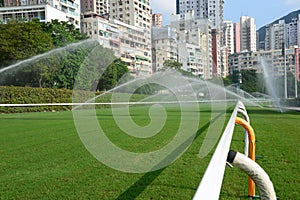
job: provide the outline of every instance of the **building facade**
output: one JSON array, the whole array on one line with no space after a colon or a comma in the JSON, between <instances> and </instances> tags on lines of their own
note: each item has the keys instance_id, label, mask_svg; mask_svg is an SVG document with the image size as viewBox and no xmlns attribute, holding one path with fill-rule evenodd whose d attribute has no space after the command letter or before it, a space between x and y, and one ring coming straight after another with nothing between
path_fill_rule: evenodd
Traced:
<instances>
[{"instance_id":1,"label":"building facade","mask_svg":"<svg viewBox=\"0 0 300 200\"><path fill-rule=\"evenodd\" d=\"M280 49L282 48L282 44L284 44L285 48L288 48L294 46L300 46L300 16L299 14L298 18L294 18L288 23L285 22L285 20L280 20L276 23L274 24L270 24L266 25L266 28L265 39L263 43L264 44L263 49L266 50L273 50Z\"/></svg>"},{"instance_id":2,"label":"building facade","mask_svg":"<svg viewBox=\"0 0 300 200\"><path fill-rule=\"evenodd\" d=\"M216 50L217 48L217 52L214 55L214 60L211 61L216 65L215 67L214 74L220 76L219 72L222 64L220 59L222 54L221 50L222 42L222 37L223 13L223 7L224 1L222 0L179 0L177 1L176 2L176 13L181 17L179 18L184 19L187 17L187 13L193 11L195 19L206 19L210 20L212 29L217 30L213 33L219 33L217 34L212 35L213 40L211 46L212 46L212 51Z\"/></svg>"},{"instance_id":3,"label":"building facade","mask_svg":"<svg viewBox=\"0 0 300 200\"><path fill-rule=\"evenodd\" d=\"M150 0L142 0L144 1L136 0L126 0L122 1L118 0L110 0L110 17L130 25L147 29L150 35L151 28L152 14L151 16Z\"/></svg>"},{"instance_id":4,"label":"building facade","mask_svg":"<svg viewBox=\"0 0 300 200\"><path fill-rule=\"evenodd\" d=\"M172 60L179 61L178 58L178 48L177 33L175 29L170 27L153 27L152 30L152 61L153 71L155 72L164 70L164 65L163 65L166 60Z\"/></svg>"},{"instance_id":5,"label":"building facade","mask_svg":"<svg viewBox=\"0 0 300 200\"><path fill-rule=\"evenodd\" d=\"M151 57L151 53L152 49L151 44L151 29L152 17L150 5L150 0L126 0L122 1L118 0L110 0L109 4L110 9L109 14L110 18L118 21L123 23L124 31L121 31L125 36L128 35L128 37L135 37L127 31L126 32L124 27L126 23L128 25L131 27L135 27L139 30L143 30L143 38L138 37L142 40L137 42L142 43L143 49L141 53L142 55L147 57L147 65L143 64L144 61L137 62L136 65L140 64L140 76L144 71L146 75L149 70L149 65L151 66L150 68L152 71ZM129 44L125 43L125 47ZM136 42L131 42L134 44ZM131 39L133 38L128 38Z\"/></svg>"},{"instance_id":6,"label":"building facade","mask_svg":"<svg viewBox=\"0 0 300 200\"><path fill-rule=\"evenodd\" d=\"M76 28L80 28L80 0L57 0L46 2L42 0L38 1L26 0L4 0L4 7L0 7L0 20L5 23L9 20L12 19L26 21L36 18L43 22L49 22L53 19L57 19L60 21L67 21L74 25Z\"/></svg>"},{"instance_id":7,"label":"building facade","mask_svg":"<svg viewBox=\"0 0 300 200\"><path fill-rule=\"evenodd\" d=\"M204 68L202 65L202 55L200 47L198 45L187 43L181 43L179 44L178 45L178 54L182 56L179 56L178 59L181 64L182 62L182 69L186 71L190 72L200 78L204 78Z\"/></svg>"},{"instance_id":8,"label":"building facade","mask_svg":"<svg viewBox=\"0 0 300 200\"><path fill-rule=\"evenodd\" d=\"M280 20L278 24L270 24L266 26L265 45L265 49L266 51L271 50L281 49L282 48L282 44L285 42L286 38L286 33L285 22L284 20Z\"/></svg>"},{"instance_id":9,"label":"building facade","mask_svg":"<svg viewBox=\"0 0 300 200\"><path fill-rule=\"evenodd\" d=\"M264 59L272 69L270 70L272 74L268 74L271 76L280 77L284 76L284 57L282 54L281 48L280 50L275 50L251 52L247 51L248 52L242 52L230 55L228 60L229 68L229 73L233 74L233 71L245 69L255 69L259 73L263 73L261 59ZM294 47L292 48L286 49L286 65L287 71L295 75L295 68L296 70L296 76L298 81L300 81L299 64L299 58L300 56L298 47Z\"/></svg>"},{"instance_id":10,"label":"building facade","mask_svg":"<svg viewBox=\"0 0 300 200\"><path fill-rule=\"evenodd\" d=\"M293 18L291 22L286 24L286 39L287 47L295 46L296 45L300 46L300 36L299 38L300 32L300 16L299 14L298 18Z\"/></svg>"},{"instance_id":11,"label":"building facade","mask_svg":"<svg viewBox=\"0 0 300 200\"><path fill-rule=\"evenodd\" d=\"M194 11L196 20L197 19L202 18L210 19L212 23L212 28L215 29L221 29L221 28L223 21L223 7L224 1L222 0L177 0L176 3L176 14L180 15L181 19L185 19L185 14L192 10Z\"/></svg>"},{"instance_id":12,"label":"building facade","mask_svg":"<svg viewBox=\"0 0 300 200\"><path fill-rule=\"evenodd\" d=\"M233 25L232 21L224 21L223 24L223 30L222 35L223 33L222 42L222 46L228 47L227 48L227 50L229 54L233 54L235 52L234 45L234 23Z\"/></svg>"},{"instance_id":13,"label":"building facade","mask_svg":"<svg viewBox=\"0 0 300 200\"><path fill-rule=\"evenodd\" d=\"M256 46L257 48L256 41L257 37L256 36L256 27L254 19L248 16L242 16L240 19L240 51L256 51Z\"/></svg>"},{"instance_id":14,"label":"building facade","mask_svg":"<svg viewBox=\"0 0 300 200\"><path fill-rule=\"evenodd\" d=\"M240 51L241 44L240 41L240 24L241 23L237 22L235 23L234 24L234 53L239 53Z\"/></svg>"},{"instance_id":15,"label":"building facade","mask_svg":"<svg viewBox=\"0 0 300 200\"><path fill-rule=\"evenodd\" d=\"M109 5L109 0L81 0L81 12L83 13L88 12L92 12L99 15L104 17L104 16L108 17L109 15L110 8Z\"/></svg>"},{"instance_id":16,"label":"building facade","mask_svg":"<svg viewBox=\"0 0 300 200\"><path fill-rule=\"evenodd\" d=\"M221 50L222 54L221 55L221 62L222 64L220 69L220 73L221 77L225 77L224 78L228 76L229 74L228 62L228 58L230 54L227 52L229 52L226 46L223 46Z\"/></svg>"},{"instance_id":17,"label":"building facade","mask_svg":"<svg viewBox=\"0 0 300 200\"><path fill-rule=\"evenodd\" d=\"M152 14L152 26L155 27L162 27L162 14Z\"/></svg>"},{"instance_id":18,"label":"building facade","mask_svg":"<svg viewBox=\"0 0 300 200\"><path fill-rule=\"evenodd\" d=\"M214 77L220 77L221 75L222 57L222 53L221 51L222 47L220 42L221 40L221 34L219 30L217 29L212 29L212 61L213 59L212 67L213 65L212 72Z\"/></svg>"},{"instance_id":19,"label":"building facade","mask_svg":"<svg viewBox=\"0 0 300 200\"><path fill-rule=\"evenodd\" d=\"M196 19L194 16L194 12L190 10L186 15L184 19L180 19L180 15L172 15L171 20L170 27L176 29L178 34L178 43L182 49L178 52L178 57L184 59L188 54L185 46L180 44L185 44L185 43L197 46L200 50L201 54L201 62L197 65L198 69L196 73L200 78L208 79L212 78L213 63L212 62L212 45L211 24L210 20L206 19ZM182 67L188 71L192 71L192 69L189 69L188 70L189 66L184 66ZM196 49L192 47L189 48L195 49L196 53ZM197 52L195 55L199 55Z\"/></svg>"},{"instance_id":20,"label":"building facade","mask_svg":"<svg viewBox=\"0 0 300 200\"><path fill-rule=\"evenodd\" d=\"M165 70L164 62L167 60L174 60L183 64L182 65L181 69L190 72L200 78L204 78L204 69L203 62L204 60L202 56L202 50L200 46L192 43L184 42L179 40L179 33L175 28L169 27L163 27L161 28L155 27L152 28L153 54L152 52L153 58L153 65L156 71L161 71Z\"/></svg>"},{"instance_id":21,"label":"building facade","mask_svg":"<svg viewBox=\"0 0 300 200\"><path fill-rule=\"evenodd\" d=\"M92 13L86 13L82 16L81 23L81 29L82 33L86 33L90 38L97 39L99 43L105 47L113 50L116 56L121 58L125 63L133 76L147 76L152 73L151 52L149 52L149 46L152 46L146 39L145 32L143 28L136 27L114 19L108 20L96 14Z\"/></svg>"}]
</instances>

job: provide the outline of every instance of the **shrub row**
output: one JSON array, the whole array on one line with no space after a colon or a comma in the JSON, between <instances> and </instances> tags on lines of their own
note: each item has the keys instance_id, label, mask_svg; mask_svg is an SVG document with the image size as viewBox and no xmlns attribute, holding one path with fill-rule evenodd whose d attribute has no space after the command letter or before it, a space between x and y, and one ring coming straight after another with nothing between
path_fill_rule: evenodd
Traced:
<instances>
[{"instance_id":1,"label":"shrub row","mask_svg":"<svg viewBox=\"0 0 300 200\"><path fill-rule=\"evenodd\" d=\"M25 87L4 86L0 86L0 104L30 104L53 103L72 103L72 90L64 89L41 88ZM71 110L73 106L40 106L8 107L0 107L0 113L9 113L32 112L54 111ZM81 91L76 93L79 97L75 102L84 102L93 97L94 95L89 92ZM95 95L96 96L101 96L94 101L96 102L111 102L111 94L107 94L102 96L100 92L96 92ZM137 101L147 96L139 94L135 94L131 97L130 101ZM113 97L117 97L116 101L122 101L122 94L118 94ZM99 105L95 108L105 107L109 107L109 105ZM87 109L92 106L86 106Z\"/></svg>"},{"instance_id":2,"label":"shrub row","mask_svg":"<svg viewBox=\"0 0 300 200\"><path fill-rule=\"evenodd\" d=\"M286 106L295 107L299 107L300 105L300 97L296 98L298 99L286 99L281 101L281 104Z\"/></svg>"},{"instance_id":3,"label":"shrub row","mask_svg":"<svg viewBox=\"0 0 300 200\"><path fill-rule=\"evenodd\" d=\"M26 104L49 103L67 103L72 102L72 90L62 89L40 88L24 87L0 86L0 104ZM27 112L36 112L56 110L68 110L72 108L69 106L35 106L29 107L0 107L0 112L3 113Z\"/></svg>"}]
</instances>

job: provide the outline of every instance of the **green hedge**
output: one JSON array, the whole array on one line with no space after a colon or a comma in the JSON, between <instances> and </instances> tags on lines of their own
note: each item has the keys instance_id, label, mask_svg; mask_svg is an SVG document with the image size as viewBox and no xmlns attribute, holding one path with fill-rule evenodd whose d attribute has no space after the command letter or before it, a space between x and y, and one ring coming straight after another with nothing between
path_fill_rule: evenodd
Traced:
<instances>
[{"instance_id":1,"label":"green hedge","mask_svg":"<svg viewBox=\"0 0 300 200\"><path fill-rule=\"evenodd\" d=\"M19 104L42 103L68 103L72 102L72 90L62 89L40 88L24 87L0 86L0 104ZM36 112L57 110L67 110L71 109L71 106L35 106L31 107L0 107L0 112L3 113L26 112Z\"/></svg>"},{"instance_id":2,"label":"green hedge","mask_svg":"<svg viewBox=\"0 0 300 200\"><path fill-rule=\"evenodd\" d=\"M72 103L72 90L64 89L40 88L24 87L4 86L0 86L0 104L29 104L34 103L32 104L45 103ZM0 107L0 113L10 113L31 112L56 111L67 110L71 110L73 106L33 106L31 107ZM107 94L97 98L96 102L111 102L111 94ZM82 101L79 100L79 102L83 102L91 98L91 93L83 91L79 93L81 98L82 96ZM130 101L137 101L146 97L146 95L135 94L131 97ZM103 105L99 106L96 106L96 108L105 107L109 107L109 105ZM97 96L101 94L99 91L94 94ZM117 94L117 99L119 95L121 100L121 95L123 94ZM92 106L86 106L87 109Z\"/></svg>"},{"instance_id":3,"label":"green hedge","mask_svg":"<svg viewBox=\"0 0 300 200\"><path fill-rule=\"evenodd\" d=\"M295 107L299 107L300 105L300 97L296 98L298 99L285 99L281 101L281 104L286 106Z\"/></svg>"}]
</instances>

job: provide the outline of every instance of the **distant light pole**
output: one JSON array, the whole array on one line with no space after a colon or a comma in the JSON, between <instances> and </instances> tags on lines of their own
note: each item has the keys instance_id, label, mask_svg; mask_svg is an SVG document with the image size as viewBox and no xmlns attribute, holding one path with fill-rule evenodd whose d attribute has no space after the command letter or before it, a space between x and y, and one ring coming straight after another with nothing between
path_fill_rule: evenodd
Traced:
<instances>
[{"instance_id":1,"label":"distant light pole","mask_svg":"<svg viewBox=\"0 0 300 200\"><path fill-rule=\"evenodd\" d=\"M296 46L295 49L295 54L294 59L295 57L294 64L295 64L294 71L294 77L295 81L294 79L295 87L295 98L299 97L298 96L297 83L297 63L298 63L296 59L299 57L296 55L299 55L299 47Z\"/></svg>"},{"instance_id":2,"label":"distant light pole","mask_svg":"<svg viewBox=\"0 0 300 200\"><path fill-rule=\"evenodd\" d=\"M285 42L283 42L282 45L282 52L284 59L284 96L286 100L287 98L287 76L286 61L286 55Z\"/></svg>"},{"instance_id":3,"label":"distant light pole","mask_svg":"<svg viewBox=\"0 0 300 200\"><path fill-rule=\"evenodd\" d=\"M239 68L238 79L238 83L239 89L242 83L242 74Z\"/></svg>"},{"instance_id":4,"label":"distant light pole","mask_svg":"<svg viewBox=\"0 0 300 200\"><path fill-rule=\"evenodd\" d=\"M237 80L236 85L237 83L236 88L236 93L239 94L240 94L240 89L242 82L242 76L240 66L237 71L235 69L236 72L236 76L235 74L236 78L236 82Z\"/></svg>"},{"instance_id":5,"label":"distant light pole","mask_svg":"<svg viewBox=\"0 0 300 200\"><path fill-rule=\"evenodd\" d=\"M298 94L297 87L297 68L296 67L297 67L295 63L295 97L296 99L298 96L297 92Z\"/></svg>"}]
</instances>

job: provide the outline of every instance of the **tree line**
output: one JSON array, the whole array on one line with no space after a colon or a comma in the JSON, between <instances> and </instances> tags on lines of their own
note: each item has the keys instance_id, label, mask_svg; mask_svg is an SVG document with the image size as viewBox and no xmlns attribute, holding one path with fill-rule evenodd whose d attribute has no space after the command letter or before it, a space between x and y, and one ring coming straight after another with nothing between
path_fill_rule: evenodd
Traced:
<instances>
[{"instance_id":1,"label":"tree line","mask_svg":"<svg viewBox=\"0 0 300 200\"><path fill-rule=\"evenodd\" d=\"M265 82L266 81L264 75L261 73L257 73L256 69L251 69L247 70L243 69L244 70L237 71L233 71L233 73L227 77L223 79L224 85L227 86L233 84L239 84L240 88L245 91L249 93L257 92L261 93L268 94L268 89ZM279 77L274 77L273 83L271 83L278 97L283 98L284 96L284 77L282 76L277 76ZM287 89L288 97L293 98L295 95L295 78L293 73L289 72L288 71L287 76ZM297 82L297 84L298 94L300 91L300 82ZM241 83L238 82L241 80Z\"/></svg>"},{"instance_id":2,"label":"tree line","mask_svg":"<svg viewBox=\"0 0 300 200\"><path fill-rule=\"evenodd\" d=\"M88 62L89 66L89 71L84 75L87 78L96 79L93 83L93 89L104 90L112 88L122 76L129 72L123 61L114 57L113 52L109 49L102 48L97 41L90 41L87 36L74 27L74 25L67 22L59 22L57 19L46 23L42 23L37 20L33 20L25 23L25 22L11 20L6 24L0 24L0 69L22 61L29 59L29 61L19 65L14 69L6 71L0 75L0 85L6 85L56 88L62 88L73 89L76 78L82 78L83 76L79 77L77 75L81 66ZM91 59L89 56L96 48L95 58ZM102 65L104 57L108 61L106 66ZM95 76L101 74L101 79ZM39 57L36 55L44 55Z\"/></svg>"}]
</instances>

